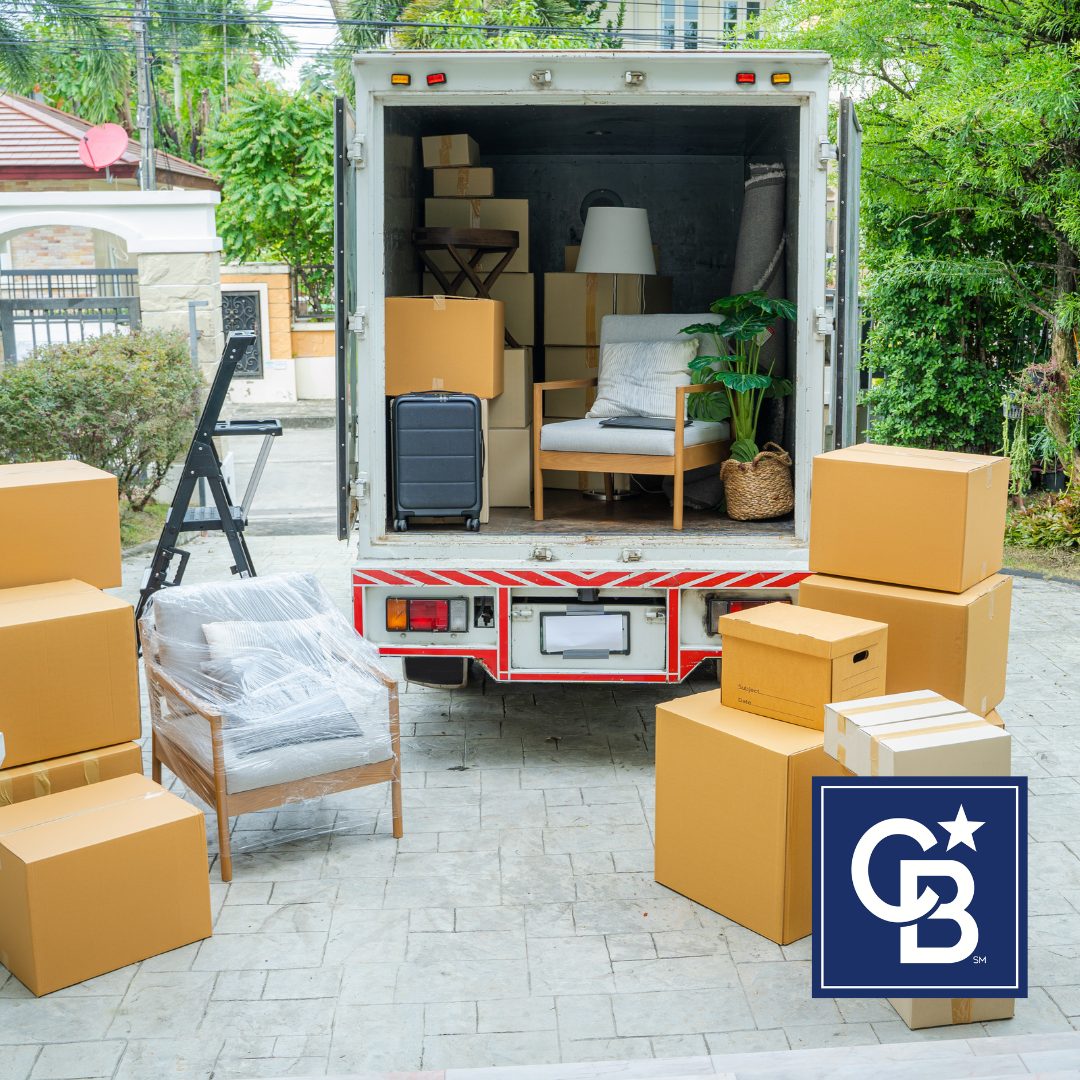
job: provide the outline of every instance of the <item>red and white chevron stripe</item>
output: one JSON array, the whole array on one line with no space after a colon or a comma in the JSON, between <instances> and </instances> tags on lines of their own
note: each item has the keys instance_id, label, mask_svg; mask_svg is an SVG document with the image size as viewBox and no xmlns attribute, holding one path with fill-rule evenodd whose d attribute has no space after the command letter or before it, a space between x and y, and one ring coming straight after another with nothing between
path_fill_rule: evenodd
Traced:
<instances>
[{"instance_id":1,"label":"red and white chevron stripe","mask_svg":"<svg viewBox=\"0 0 1080 1080\"><path fill-rule=\"evenodd\" d=\"M805 571L732 571L720 573L713 571L626 570L598 571L519 568L511 569L443 570L393 567L353 569L354 585L368 586L503 587L645 588L790 589L810 575Z\"/></svg>"}]
</instances>

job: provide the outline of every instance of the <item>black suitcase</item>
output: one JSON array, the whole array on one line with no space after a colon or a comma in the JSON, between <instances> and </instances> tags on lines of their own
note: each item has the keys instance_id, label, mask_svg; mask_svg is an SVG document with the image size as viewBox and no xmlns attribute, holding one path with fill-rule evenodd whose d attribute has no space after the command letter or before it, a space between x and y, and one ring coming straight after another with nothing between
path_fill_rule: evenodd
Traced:
<instances>
[{"instance_id":1,"label":"black suitcase","mask_svg":"<svg viewBox=\"0 0 1080 1080\"><path fill-rule=\"evenodd\" d=\"M409 518L463 516L467 530L479 531L483 494L484 450L480 399L470 394L433 392L405 394L394 399L391 408L393 459L394 529L399 532L408 531Z\"/></svg>"}]
</instances>

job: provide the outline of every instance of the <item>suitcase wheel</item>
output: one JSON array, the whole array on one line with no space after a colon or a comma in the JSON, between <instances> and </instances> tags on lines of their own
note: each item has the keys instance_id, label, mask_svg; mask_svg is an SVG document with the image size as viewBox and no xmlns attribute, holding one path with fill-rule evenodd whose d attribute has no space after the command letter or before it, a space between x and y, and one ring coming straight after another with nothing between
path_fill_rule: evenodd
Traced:
<instances>
[{"instance_id":1,"label":"suitcase wheel","mask_svg":"<svg viewBox=\"0 0 1080 1080\"><path fill-rule=\"evenodd\" d=\"M480 520L477 518L466 518L465 526L468 531L477 532L480 530Z\"/></svg>"},{"instance_id":2,"label":"suitcase wheel","mask_svg":"<svg viewBox=\"0 0 1080 1080\"><path fill-rule=\"evenodd\" d=\"M408 531L408 520L404 518L397 518L394 522L394 530L398 532L404 532Z\"/></svg>"}]
</instances>

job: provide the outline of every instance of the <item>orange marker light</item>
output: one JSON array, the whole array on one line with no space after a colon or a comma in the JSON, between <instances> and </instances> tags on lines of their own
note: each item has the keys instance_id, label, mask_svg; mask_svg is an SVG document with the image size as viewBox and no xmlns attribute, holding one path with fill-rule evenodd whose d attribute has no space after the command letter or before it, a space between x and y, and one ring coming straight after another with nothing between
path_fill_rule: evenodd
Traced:
<instances>
[{"instance_id":1,"label":"orange marker light","mask_svg":"<svg viewBox=\"0 0 1080 1080\"><path fill-rule=\"evenodd\" d=\"M447 83L447 78L445 73L433 73L427 75L427 82L428 86L443 85Z\"/></svg>"},{"instance_id":2,"label":"orange marker light","mask_svg":"<svg viewBox=\"0 0 1080 1080\"><path fill-rule=\"evenodd\" d=\"M388 630L403 631L408 630L407 613L407 601L403 599L388 599L386 603L386 624Z\"/></svg>"},{"instance_id":3,"label":"orange marker light","mask_svg":"<svg viewBox=\"0 0 1080 1080\"><path fill-rule=\"evenodd\" d=\"M411 83L411 75L404 73L395 73L391 75L391 84L398 86L409 86Z\"/></svg>"},{"instance_id":4,"label":"orange marker light","mask_svg":"<svg viewBox=\"0 0 1080 1080\"><path fill-rule=\"evenodd\" d=\"M771 75L771 81L773 85L787 85L791 83L791 74L786 72L776 72Z\"/></svg>"},{"instance_id":5,"label":"orange marker light","mask_svg":"<svg viewBox=\"0 0 1080 1080\"><path fill-rule=\"evenodd\" d=\"M756 83L756 75L752 72L739 72L736 76L736 83L742 85L751 85Z\"/></svg>"}]
</instances>

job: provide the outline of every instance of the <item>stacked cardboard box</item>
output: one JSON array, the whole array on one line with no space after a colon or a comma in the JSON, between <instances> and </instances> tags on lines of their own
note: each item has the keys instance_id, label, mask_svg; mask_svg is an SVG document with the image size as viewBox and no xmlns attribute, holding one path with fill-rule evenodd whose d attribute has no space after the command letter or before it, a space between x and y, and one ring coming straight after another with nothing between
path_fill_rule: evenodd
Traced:
<instances>
[{"instance_id":1,"label":"stacked cardboard box","mask_svg":"<svg viewBox=\"0 0 1080 1080\"><path fill-rule=\"evenodd\" d=\"M504 392L490 403L486 459L490 466L486 469L491 507L528 507L531 503L532 459L532 349L505 349L504 356Z\"/></svg>"}]
</instances>

